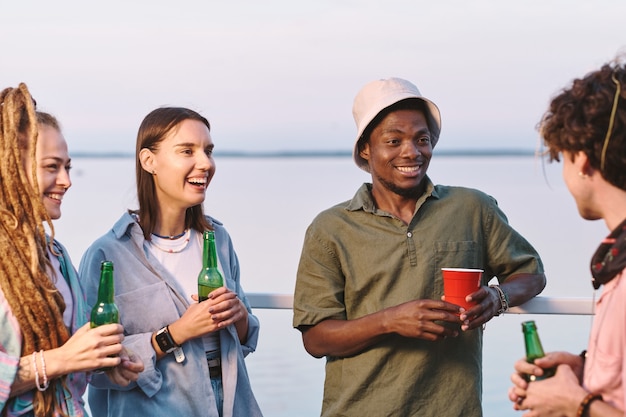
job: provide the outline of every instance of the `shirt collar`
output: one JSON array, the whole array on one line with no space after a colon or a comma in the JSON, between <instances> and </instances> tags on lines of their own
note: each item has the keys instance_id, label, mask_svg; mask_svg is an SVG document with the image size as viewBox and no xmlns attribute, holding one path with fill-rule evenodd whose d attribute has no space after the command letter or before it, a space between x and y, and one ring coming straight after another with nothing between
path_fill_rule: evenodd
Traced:
<instances>
[{"instance_id":1,"label":"shirt collar","mask_svg":"<svg viewBox=\"0 0 626 417\"><path fill-rule=\"evenodd\" d=\"M113 225L112 230L116 238L119 239L123 236L128 232L130 228L137 224L136 219L131 213L127 212ZM139 234L142 234L141 230Z\"/></svg>"},{"instance_id":2,"label":"shirt collar","mask_svg":"<svg viewBox=\"0 0 626 417\"><path fill-rule=\"evenodd\" d=\"M372 183L363 183L353 198L348 203L345 210L354 211L362 210L369 213L376 213L377 210L371 193ZM425 193L420 196L416 205L416 211L428 197L439 198L436 188L428 176L423 179L426 181L426 188Z\"/></svg>"}]
</instances>

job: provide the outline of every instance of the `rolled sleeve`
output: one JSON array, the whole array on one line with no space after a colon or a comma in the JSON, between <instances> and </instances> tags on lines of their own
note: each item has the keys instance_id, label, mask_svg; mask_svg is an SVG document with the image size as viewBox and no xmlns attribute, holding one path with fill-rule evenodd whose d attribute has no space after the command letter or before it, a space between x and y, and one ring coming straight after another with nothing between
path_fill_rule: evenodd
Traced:
<instances>
[{"instance_id":1,"label":"rolled sleeve","mask_svg":"<svg viewBox=\"0 0 626 417\"><path fill-rule=\"evenodd\" d=\"M492 198L490 198L491 204L485 205L488 212L485 235L487 236L486 242L487 248L485 252L486 258L485 263L500 282L504 282L511 275L523 273L536 274L544 273L542 261L534 248L521 234L511 227L505 215Z\"/></svg>"}]
</instances>

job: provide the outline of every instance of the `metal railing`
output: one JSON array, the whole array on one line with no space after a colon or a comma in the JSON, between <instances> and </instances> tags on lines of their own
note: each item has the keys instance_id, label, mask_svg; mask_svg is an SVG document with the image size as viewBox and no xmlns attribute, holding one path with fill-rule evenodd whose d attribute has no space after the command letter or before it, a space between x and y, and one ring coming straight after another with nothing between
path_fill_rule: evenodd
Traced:
<instances>
[{"instance_id":1,"label":"metal railing","mask_svg":"<svg viewBox=\"0 0 626 417\"><path fill-rule=\"evenodd\" d=\"M592 298L553 297L545 296L537 296L521 306L511 308L506 314L550 314L581 315L594 315L594 305ZM293 305L293 295L289 294L263 293L248 293L247 297L253 308L266 309L292 309Z\"/></svg>"}]
</instances>

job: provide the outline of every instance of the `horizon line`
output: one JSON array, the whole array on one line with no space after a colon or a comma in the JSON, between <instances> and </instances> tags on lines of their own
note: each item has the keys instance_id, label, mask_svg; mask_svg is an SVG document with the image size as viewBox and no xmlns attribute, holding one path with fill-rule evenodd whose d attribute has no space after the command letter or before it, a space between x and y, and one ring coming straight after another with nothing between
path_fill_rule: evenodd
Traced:
<instances>
[{"instance_id":1,"label":"horizon line","mask_svg":"<svg viewBox=\"0 0 626 417\"><path fill-rule=\"evenodd\" d=\"M352 151L332 150L286 150L266 151L216 150L213 155L221 157L240 157L261 158L284 157L352 157ZM443 156L474 156L478 157L482 156L487 157L514 156L537 156L536 150L522 149L441 149L436 151L436 155ZM134 152L111 151L77 151L72 153L71 157L119 158L134 158Z\"/></svg>"}]
</instances>

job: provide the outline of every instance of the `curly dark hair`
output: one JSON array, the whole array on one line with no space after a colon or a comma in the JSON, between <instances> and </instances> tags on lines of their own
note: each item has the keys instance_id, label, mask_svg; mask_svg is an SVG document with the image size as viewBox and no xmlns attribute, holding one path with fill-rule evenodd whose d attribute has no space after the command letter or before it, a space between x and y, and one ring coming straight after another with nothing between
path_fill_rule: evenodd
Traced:
<instances>
[{"instance_id":1,"label":"curly dark hair","mask_svg":"<svg viewBox=\"0 0 626 417\"><path fill-rule=\"evenodd\" d=\"M573 156L580 151L584 152L588 157L591 167L599 171L607 182L626 191L626 70L623 59L616 59L581 78L573 80L571 86L561 91L551 102L539 125L540 132L546 145L550 161L559 161L559 155L565 151Z\"/></svg>"}]
</instances>

